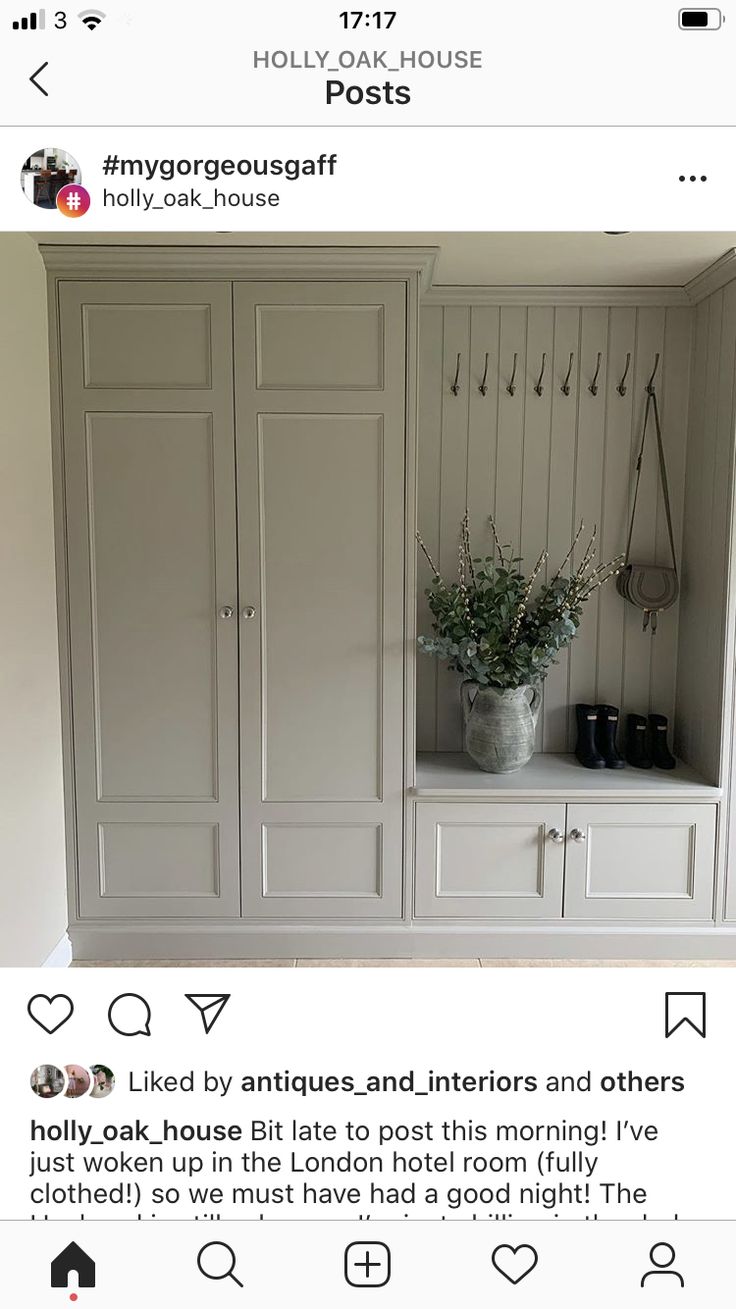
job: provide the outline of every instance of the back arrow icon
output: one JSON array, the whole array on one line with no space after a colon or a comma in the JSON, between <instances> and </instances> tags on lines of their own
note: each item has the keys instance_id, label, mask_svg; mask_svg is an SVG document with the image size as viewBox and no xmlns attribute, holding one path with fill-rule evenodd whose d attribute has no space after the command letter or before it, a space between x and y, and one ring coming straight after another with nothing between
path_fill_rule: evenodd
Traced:
<instances>
[{"instance_id":1,"label":"back arrow icon","mask_svg":"<svg viewBox=\"0 0 736 1309\"><path fill-rule=\"evenodd\" d=\"M48 67L48 61L46 61L30 76L29 80L43 95L48 97L48 93L44 87L35 79Z\"/></svg>"}]
</instances>

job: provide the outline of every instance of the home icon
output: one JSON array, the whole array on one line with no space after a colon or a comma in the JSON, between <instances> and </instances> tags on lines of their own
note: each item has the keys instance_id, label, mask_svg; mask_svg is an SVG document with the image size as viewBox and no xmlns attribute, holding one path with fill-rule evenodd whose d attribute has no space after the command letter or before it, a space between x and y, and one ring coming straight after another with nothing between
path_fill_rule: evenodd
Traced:
<instances>
[{"instance_id":1,"label":"home icon","mask_svg":"<svg viewBox=\"0 0 736 1309\"><path fill-rule=\"evenodd\" d=\"M79 1288L93 1288L95 1284L95 1262L75 1242L71 1242L51 1263L51 1287L67 1287L70 1273L77 1272Z\"/></svg>"}]
</instances>

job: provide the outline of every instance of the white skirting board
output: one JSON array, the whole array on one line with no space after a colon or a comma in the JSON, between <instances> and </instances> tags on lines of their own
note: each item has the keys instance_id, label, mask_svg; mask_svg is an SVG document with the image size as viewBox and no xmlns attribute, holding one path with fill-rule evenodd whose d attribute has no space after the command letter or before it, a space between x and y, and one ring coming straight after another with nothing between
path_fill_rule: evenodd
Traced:
<instances>
[{"instance_id":1,"label":"white skirting board","mask_svg":"<svg viewBox=\"0 0 736 1309\"><path fill-rule=\"evenodd\" d=\"M73 956L72 945L69 935L65 933L44 961L41 967L48 968L70 968Z\"/></svg>"},{"instance_id":2,"label":"white skirting board","mask_svg":"<svg viewBox=\"0 0 736 1309\"><path fill-rule=\"evenodd\" d=\"M292 927L276 926L252 927L167 925L157 924L127 926L99 924L70 928L76 961L207 960L306 958L325 959L391 959L406 958L429 959L480 958L490 959L655 960L736 960L736 926L669 929L643 926L603 927L518 926L483 928L476 926L382 926L373 930L362 927Z\"/></svg>"}]
</instances>

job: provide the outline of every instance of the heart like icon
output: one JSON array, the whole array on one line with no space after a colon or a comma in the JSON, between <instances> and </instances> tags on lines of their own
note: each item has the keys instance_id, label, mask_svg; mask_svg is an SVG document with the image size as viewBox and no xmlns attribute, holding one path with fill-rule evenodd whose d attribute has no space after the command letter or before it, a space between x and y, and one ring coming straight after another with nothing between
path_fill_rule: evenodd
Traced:
<instances>
[{"instance_id":1,"label":"heart like icon","mask_svg":"<svg viewBox=\"0 0 736 1309\"><path fill-rule=\"evenodd\" d=\"M59 1030L71 1017L74 1011L74 1006L70 996L63 994L51 996L43 994L35 994L28 1002L27 1011L32 1020L50 1035Z\"/></svg>"},{"instance_id":2,"label":"heart like icon","mask_svg":"<svg viewBox=\"0 0 736 1309\"><path fill-rule=\"evenodd\" d=\"M492 1255L492 1263L496 1270L510 1282L515 1285L521 1282L536 1267L538 1260L537 1251L529 1245L523 1244L516 1247L508 1245L501 1245L495 1248Z\"/></svg>"}]
</instances>

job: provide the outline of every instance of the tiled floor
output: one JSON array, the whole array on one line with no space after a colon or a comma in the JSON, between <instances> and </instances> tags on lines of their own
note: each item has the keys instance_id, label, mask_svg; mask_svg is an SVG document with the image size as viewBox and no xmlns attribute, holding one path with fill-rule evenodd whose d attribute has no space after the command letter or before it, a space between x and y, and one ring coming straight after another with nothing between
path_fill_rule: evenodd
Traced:
<instances>
[{"instance_id":1,"label":"tiled floor","mask_svg":"<svg viewBox=\"0 0 736 1309\"><path fill-rule=\"evenodd\" d=\"M542 968L663 967L691 968L696 967L736 967L736 961L676 961L663 960L650 962L625 960L493 960L471 959L431 960L407 959L366 960L356 959L315 960L305 959L266 960L236 960L210 961L195 960L161 961L152 960L138 961L107 961L103 962L81 961L70 965L76 968L88 967L177 968L193 967L202 968L228 967L249 968L283 968L306 967L333 968L493 968L516 967Z\"/></svg>"}]
</instances>

